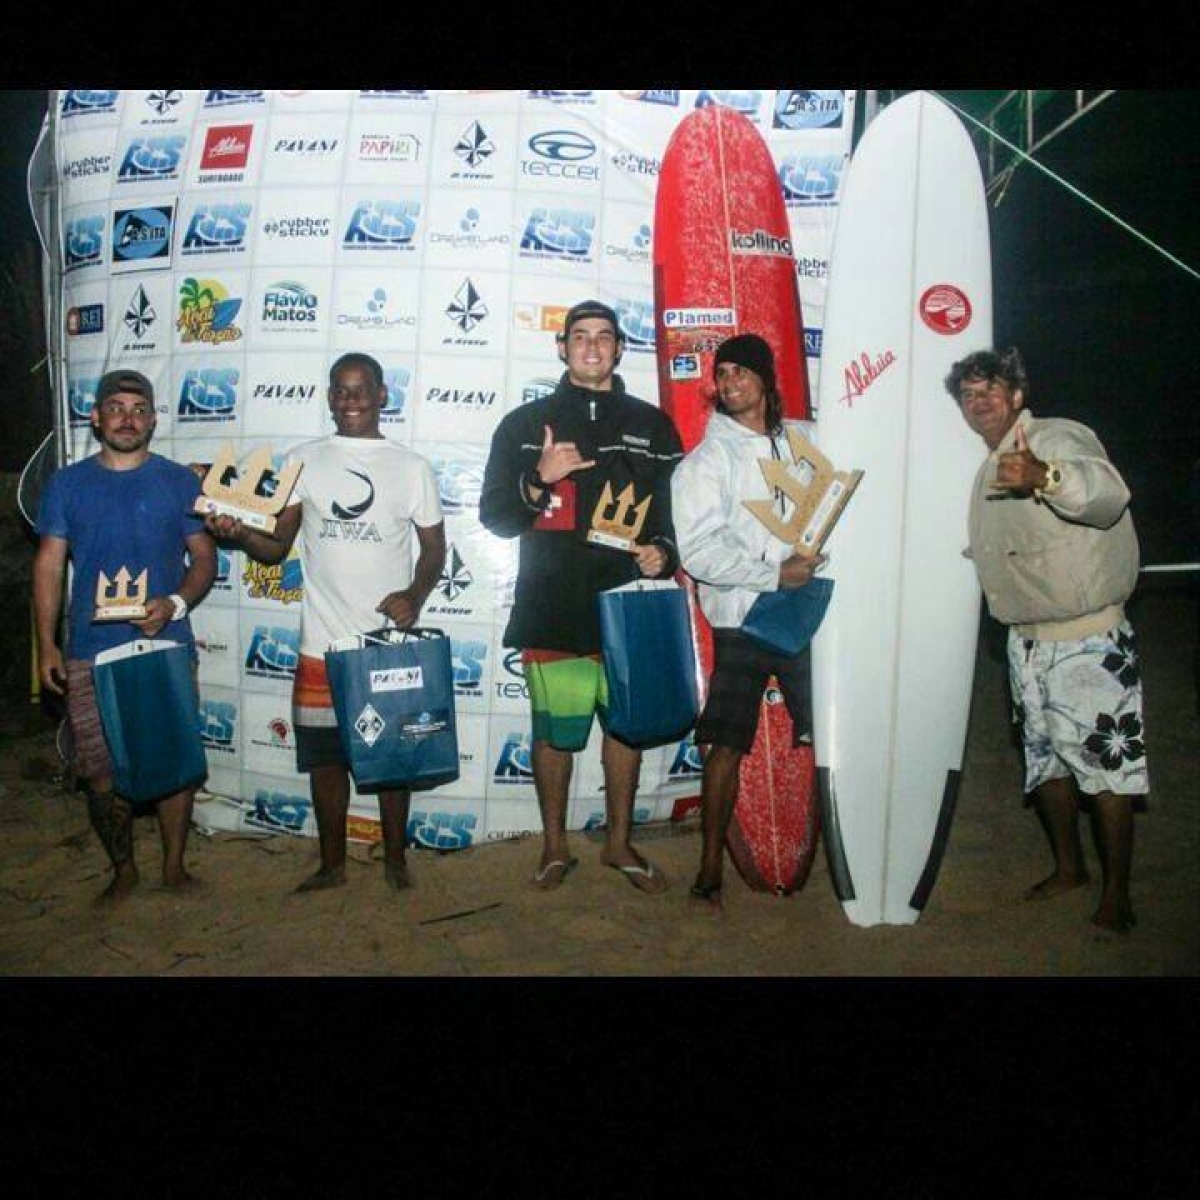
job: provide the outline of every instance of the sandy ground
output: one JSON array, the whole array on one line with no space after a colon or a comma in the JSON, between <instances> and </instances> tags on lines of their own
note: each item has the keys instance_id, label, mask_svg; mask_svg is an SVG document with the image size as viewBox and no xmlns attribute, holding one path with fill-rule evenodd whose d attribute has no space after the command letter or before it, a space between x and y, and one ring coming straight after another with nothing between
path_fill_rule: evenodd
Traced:
<instances>
[{"instance_id":1,"label":"sandy ground","mask_svg":"<svg viewBox=\"0 0 1200 1200\"><path fill-rule=\"evenodd\" d=\"M1049 871L1049 856L1034 815L1021 807L1019 755L1010 738L995 628L981 641L972 720L958 812L939 879L921 921L914 927L853 928L842 915L821 853L803 891L784 899L750 892L728 866L722 918L691 912L685 895L700 855L698 820L640 829L640 846L668 875L673 887L661 897L645 897L599 863L599 835L574 835L581 866L559 890L538 894L526 886L539 854L536 838L450 853L412 852L416 888L400 896L385 889L377 851L352 845L348 887L299 897L290 890L316 865L311 840L226 834L191 837L187 863L205 887L181 897L158 886L158 834L152 817L136 822L136 852L144 884L125 905L101 913L91 903L107 881L107 863L87 823L84 801L61 786L51 730L0 739L0 972L9 976L611 976L1196 976L1200 967L1200 790L1196 782L1200 740L1194 672L1197 619L1195 594L1175 586L1140 593L1130 611L1140 636L1146 689L1152 811L1137 818L1133 898L1140 924L1128 938L1102 933L1087 922L1098 896L1098 870L1089 837L1084 842L1097 882L1051 902L1024 902L1022 890Z\"/></svg>"}]
</instances>

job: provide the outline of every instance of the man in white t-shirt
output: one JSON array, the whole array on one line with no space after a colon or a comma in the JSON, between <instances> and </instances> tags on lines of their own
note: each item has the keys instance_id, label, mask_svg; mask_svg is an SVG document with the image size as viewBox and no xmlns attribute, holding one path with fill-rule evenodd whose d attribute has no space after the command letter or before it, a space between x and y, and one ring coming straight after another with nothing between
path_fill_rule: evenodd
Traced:
<instances>
[{"instance_id":1,"label":"man in white t-shirt","mask_svg":"<svg viewBox=\"0 0 1200 1200\"><path fill-rule=\"evenodd\" d=\"M298 535L304 573L300 657L292 695L298 770L311 774L311 789L320 842L320 868L296 890L309 891L344 885L349 774L340 742L323 656L331 641L380 628L388 618L400 629L413 626L444 565L445 554L444 524L436 478L426 458L383 437L378 424L388 395L379 363L366 354L350 353L339 358L331 367L328 400L337 433L296 447L288 459L304 466L289 504L279 513L274 537L249 529L230 517L209 517L209 531L267 565L284 561ZM398 890L410 886L404 855L410 795L408 789L379 792L387 882ZM420 548L414 568L412 553L413 530Z\"/></svg>"}]
</instances>

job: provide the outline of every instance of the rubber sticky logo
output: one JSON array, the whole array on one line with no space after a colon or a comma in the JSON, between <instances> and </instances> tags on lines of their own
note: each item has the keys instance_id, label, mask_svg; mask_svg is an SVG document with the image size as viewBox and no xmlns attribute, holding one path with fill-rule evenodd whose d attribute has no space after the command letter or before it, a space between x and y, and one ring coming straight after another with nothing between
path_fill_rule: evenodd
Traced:
<instances>
[{"instance_id":1,"label":"rubber sticky logo","mask_svg":"<svg viewBox=\"0 0 1200 1200\"><path fill-rule=\"evenodd\" d=\"M918 308L922 320L928 328L941 335L956 335L969 327L973 313L969 299L962 290L951 284L938 284L927 289L921 297Z\"/></svg>"}]
</instances>

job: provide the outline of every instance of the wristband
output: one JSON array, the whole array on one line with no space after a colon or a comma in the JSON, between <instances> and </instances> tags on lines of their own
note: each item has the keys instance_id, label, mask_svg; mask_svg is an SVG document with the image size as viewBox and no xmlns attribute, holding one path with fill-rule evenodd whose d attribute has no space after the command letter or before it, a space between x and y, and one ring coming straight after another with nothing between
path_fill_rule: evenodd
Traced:
<instances>
[{"instance_id":1,"label":"wristband","mask_svg":"<svg viewBox=\"0 0 1200 1200\"><path fill-rule=\"evenodd\" d=\"M1040 499L1044 496L1052 495L1060 488L1062 481L1062 473L1060 467L1052 461L1048 461L1044 464L1046 469L1046 482L1039 488L1034 489L1035 496Z\"/></svg>"},{"instance_id":2,"label":"wristband","mask_svg":"<svg viewBox=\"0 0 1200 1200\"><path fill-rule=\"evenodd\" d=\"M187 603L180 594L175 593L167 596L173 606L173 612L172 621L178 621L183 620L187 615L189 611L189 607Z\"/></svg>"}]
</instances>

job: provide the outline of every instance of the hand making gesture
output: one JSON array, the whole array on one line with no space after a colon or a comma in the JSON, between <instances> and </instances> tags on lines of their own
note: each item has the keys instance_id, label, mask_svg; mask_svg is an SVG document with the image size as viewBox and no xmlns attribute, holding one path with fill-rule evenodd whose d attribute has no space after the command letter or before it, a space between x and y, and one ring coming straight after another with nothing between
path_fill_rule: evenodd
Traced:
<instances>
[{"instance_id":1,"label":"hand making gesture","mask_svg":"<svg viewBox=\"0 0 1200 1200\"><path fill-rule=\"evenodd\" d=\"M594 460L583 460L574 442L554 442L551 427L545 424L542 452L537 465L536 473L545 484L549 485L557 482L575 471L595 466Z\"/></svg>"},{"instance_id":2,"label":"hand making gesture","mask_svg":"<svg viewBox=\"0 0 1200 1200\"><path fill-rule=\"evenodd\" d=\"M1030 449L1023 425L1017 425L1015 430L1016 450L1000 455L997 464L996 476L990 487L997 489L1004 489L1015 492L1031 492L1036 488L1043 488L1047 481L1047 465L1035 456Z\"/></svg>"}]
</instances>

